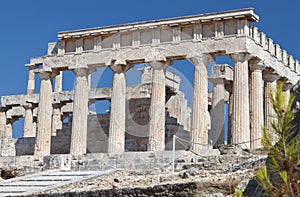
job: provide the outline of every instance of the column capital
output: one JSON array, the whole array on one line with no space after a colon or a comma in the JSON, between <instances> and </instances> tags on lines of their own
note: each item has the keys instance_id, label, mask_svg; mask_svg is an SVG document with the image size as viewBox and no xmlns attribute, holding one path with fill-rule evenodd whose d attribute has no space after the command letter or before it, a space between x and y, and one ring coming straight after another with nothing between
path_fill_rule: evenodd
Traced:
<instances>
[{"instance_id":1,"label":"column capital","mask_svg":"<svg viewBox=\"0 0 300 197\"><path fill-rule=\"evenodd\" d=\"M252 57L251 54L243 52L239 52L241 53L233 53L229 55L231 59L235 62L243 62L247 61Z\"/></svg>"},{"instance_id":2,"label":"column capital","mask_svg":"<svg viewBox=\"0 0 300 197\"><path fill-rule=\"evenodd\" d=\"M172 61L166 61L162 62L158 61L151 61L153 62L149 62L149 64L153 70L154 69L159 70L167 68L167 67L173 63Z\"/></svg>"},{"instance_id":3,"label":"column capital","mask_svg":"<svg viewBox=\"0 0 300 197\"><path fill-rule=\"evenodd\" d=\"M133 67L132 65L118 64L114 64L108 67L115 73L124 73L126 72Z\"/></svg>"},{"instance_id":4,"label":"column capital","mask_svg":"<svg viewBox=\"0 0 300 197\"><path fill-rule=\"evenodd\" d=\"M282 81L283 85L283 91L287 91L291 89L293 86L293 85L290 81L290 80L285 77L282 77L278 80Z\"/></svg>"},{"instance_id":5,"label":"column capital","mask_svg":"<svg viewBox=\"0 0 300 197\"><path fill-rule=\"evenodd\" d=\"M35 106L31 103L24 103L26 104L22 104L22 106L25 110L29 109L33 109Z\"/></svg>"},{"instance_id":6,"label":"column capital","mask_svg":"<svg viewBox=\"0 0 300 197\"><path fill-rule=\"evenodd\" d=\"M59 74L58 70L47 70L39 69L35 71L36 75L37 73L41 79L44 80L52 79L53 78Z\"/></svg>"},{"instance_id":7,"label":"column capital","mask_svg":"<svg viewBox=\"0 0 300 197\"><path fill-rule=\"evenodd\" d=\"M224 80L226 79L222 78L211 77L210 79L209 77L209 80L214 86L218 84L224 84Z\"/></svg>"},{"instance_id":8,"label":"column capital","mask_svg":"<svg viewBox=\"0 0 300 197\"><path fill-rule=\"evenodd\" d=\"M281 76L274 72L274 70L270 70L266 69L263 71L263 80L267 82L273 82L279 79L280 79Z\"/></svg>"},{"instance_id":9,"label":"column capital","mask_svg":"<svg viewBox=\"0 0 300 197\"><path fill-rule=\"evenodd\" d=\"M215 61L215 57L213 55L207 54L202 54L198 56L190 57L189 59L193 64L195 66L202 64L205 64L206 67L210 62Z\"/></svg>"},{"instance_id":10,"label":"column capital","mask_svg":"<svg viewBox=\"0 0 300 197\"><path fill-rule=\"evenodd\" d=\"M257 58L252 58L254 59L250 59L249 62L249 66L251 71L260 70L262 71L263 70L266 68L265 61Z\"/></svg>"},{"instance_id":11,"label":"column capital","mask_svg":"<svg viewBox=\"0 0 300 197\"><path fill-rule=\"evenodd\" d=\"M95 72L96 69L94 68L82 67L84 68L76 68L71 70L78 76L84 76L89 74L93 72Z\"/></svg>"}]
</instances>

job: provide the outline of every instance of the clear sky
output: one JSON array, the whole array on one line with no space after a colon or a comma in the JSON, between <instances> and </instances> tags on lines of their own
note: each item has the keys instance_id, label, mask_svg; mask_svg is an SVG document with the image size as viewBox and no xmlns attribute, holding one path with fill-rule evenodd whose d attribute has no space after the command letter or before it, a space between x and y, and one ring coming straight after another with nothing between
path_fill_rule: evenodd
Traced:
<instances>
[{"instance_id":1,"label":"clear sky","mask_svg":"<svg viewBox=\"0 0 300 197\"><path fill-rule=\"evenodd\" d=\"M48 42L57 41L57 32L61 31L118 24L170 17L174 17L244 8L253 7L256 14L260 15L260 21L254 25L258 26L259 30L264 32L284 49L296 59L300 60L300 55L298 51L300 44L300 39L299 35L300 29L299 14L300 0L294 0L285 1L279 0L171 0L113 0L109 1L93 0L53 0L49 1L33 0L11 0L7 1L1 1L0 10L0 41L1 45L0 50L0 55L1 59L0 96L16 94L25 94L27 85L27 69L23 66L33 57L41 56L46 54Z\"/></svg>"}]
</instances>

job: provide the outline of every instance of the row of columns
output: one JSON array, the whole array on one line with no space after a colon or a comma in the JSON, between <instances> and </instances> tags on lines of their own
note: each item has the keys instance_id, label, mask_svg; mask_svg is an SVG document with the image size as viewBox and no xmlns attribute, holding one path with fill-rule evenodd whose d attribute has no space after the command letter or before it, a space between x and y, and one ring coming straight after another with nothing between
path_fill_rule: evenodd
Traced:
<instances>
[{"instance_id":1,"label":"row of columns","mask_svg":"<svg viewBox=\"0 0 300 197\"><path fill-rule=\"evenodd\" d=\"M274 120L274 112L269 92L276 90L276 81L281 77L270 70L264 70L266 67L261 59L254 58L246 53L230 54L230 56L234 63L233 90L230 100L229 115L231 128L228 129L229 143L234 144L238 144L245 148L261 148L262 126L265 125L269 128L272 128L272 123ZM210 133L210 137L213 145L217 146L224 143L224 100L225 94L224 79L220 78L213 78L209 80L213 83L212 112L212 127ZM286 85L285 93L288 99L291 86Z\"/></svg>"},{"instance_id":2,"label":"row of columns","mask_svg":"<svg viewBox=\"0 0 300 197\"><path fill-rule=\"evenodd\" d=\"M261 128L264 123L263 84L262 71L265 67L261 61L253 58L247 53L230 54L230 56L235 63L234 69L232 102L231 137L231 143L242 143L247 147L260 147L260 141L256 140L261 137ZM208 83L207 68L208 64L214 60L214 57L208 54L204 54L190 59L194 66L194 83L191 138L192 148L196 151L207 147L210 116L207 108L208 104L207 98ZM62 126L58 124L54 125L53 122L59 122L60 116L59 106L53 110L52 101L52 85L51 81L53 77L60 76L56 81L59 81L57 86L55 82L55 91L61 91L61 74L57 72L38 72L41 79L38 118L38 129L36 135L35 155L46 155L50 154L51 137L51 130L56 130ZM125 145L126 97L126 71L133 67L130 65L112 65L110 67L113 72L113 82L111 102L110 120L108 146L108 153L119 153L124 152ZM152 69L152 91L150 109L150 121L149 140L148 151L163 151L165 147L165 69L169 64L166 62L160 62L150 62ZM94 71L89 68L79 68L74 71L76 75L76 81L74 98L71 141L71 146L70 153L74 155L86 154L87 136L88 98L89 82L90 73ZM214 83L213 107L220 102L220 98L225 95L224 84L221 80ZM211 136L216 144L222 143L222 138L224 130L217 124L212 124L212 131ZM32 105L27 106L25 122L32 123ZM34 91L34 81L32 84L32 71L29 72L30 76L27 94L32 94ZM265 113L271 114L271 110L268 99L265 95L266 102ZM266 81L266 90L274 87L273 81ZM216 113L224 114L224 108L212 115L214 120L218 120ZM213 132L221 128L221 135ZM251 85L249 89L249 67L250 69L250 83ZM266 118L266 123L270 125L270 120ZM25 126L26 133L31 133L26 129L30 126ZM29 131L35 131L31 127Z\"/></svg>"}]
</instances>

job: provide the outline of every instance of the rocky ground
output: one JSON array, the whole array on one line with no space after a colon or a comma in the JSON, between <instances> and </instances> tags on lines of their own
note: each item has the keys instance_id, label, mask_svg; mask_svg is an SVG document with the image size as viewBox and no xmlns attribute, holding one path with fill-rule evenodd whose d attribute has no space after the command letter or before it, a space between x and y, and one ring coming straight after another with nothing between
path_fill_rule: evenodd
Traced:
<instances>
[{"instance_id":1,"label":"rocky ground","mask_svg":"<svg viewBox=\"0 0 300 197\"><path fill-rule=\"evenodd\" d=\"M219 197L224 196L233 196L234 188L238 187L243 189L251 178L252 179L257 168L238 170L231 172L224 172L212 170L202 170L192 167L192 168L178 172L173 173L169 172L162 172L158 170L140 172L124 171L117 171L111 174L102 176L92 179L58 188L42 193L37 196L108 196L185 196L215 196Z\"/></svg>"}]
</instances>

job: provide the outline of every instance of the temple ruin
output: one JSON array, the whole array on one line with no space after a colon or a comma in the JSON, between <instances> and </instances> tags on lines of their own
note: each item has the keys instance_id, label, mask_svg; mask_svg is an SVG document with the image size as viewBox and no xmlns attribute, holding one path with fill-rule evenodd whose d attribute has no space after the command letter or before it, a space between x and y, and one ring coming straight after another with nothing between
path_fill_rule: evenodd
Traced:
<instances>
[{"instance_id":1,"label":"temple ruin","mask_svg":"<svg viewBox=\"0 0 300 197\"><path fill-rule=\"evenodd\" d=\"M83 155L87 153L121 153L129 151L159 151L170 150L173 135L177 135L191 144L189 148L196 152L224 144L224 122L228 119L228 144L239 144L243 147L253 149L260 148L261 128L264 124L270 127L273 113L268 91L274 90L277 80L283 81L286 96L292 93L300 78L299 62L276 44L256 27L252 25L260 19L251 8L231 11L149 21L79 30L59 32L57 42L48 43L48 55L30 59L30 63L26 65L28 69L28 78L27 95L1 96L0 116L1 156L33 155L39 157L55 154ZM178 60L189 60L194 66L194 77L192 107L188 106L184 93L180 89L180 76L165 70ZM112 88L91 88L91 75L96 69L108 67L113 71ZM141 84L135 86L126 86L126 72L138 64L149 65L139 70L142 74ZM62 74L66 71L72 71L76 74L74 91L62 91ZM111 105L108 114L95 114L88 107L98 100L108 100ZM24 118L24 137L17 139L12 139L12 123L20 118ZM229 56L234 63L234 67L225 64L212 66L212 74L208 76L208 65L214 61L217 56ZM40 91L36 94L35 81L36 74L40 77ZM225 103L229 105L228 116L224 118L225 111L224 107ZM213 85L212 92L208 91L208 81ZM176 149L183 150L187 147L178 145ZM68 117L67 123L62 121Z\"/></svg>"}]
</instances>

